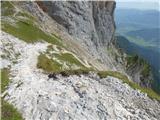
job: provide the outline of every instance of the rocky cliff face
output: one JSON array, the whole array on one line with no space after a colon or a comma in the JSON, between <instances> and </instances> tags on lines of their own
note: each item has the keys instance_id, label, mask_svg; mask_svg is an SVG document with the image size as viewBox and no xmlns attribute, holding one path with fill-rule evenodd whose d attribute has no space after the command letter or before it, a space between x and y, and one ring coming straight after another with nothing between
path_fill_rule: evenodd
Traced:
<instances>
[{"instance_id":1,"label":"rocky cliff face","mask_svg":"<svg viewBox=\"0 0 160 120\"><path fill-rule=\"evenodd\" d=\"M81 42L83 40L86 44L87 45L90 47L93 45L100 46L108 44L113 39L114 33L114 25L113 14L115 3L116 2L90 2L81 1L77 2L43 2L45 7L47 8L47 11L46 12L55 20L60 24L65 27L67 32L72 35L76 37L80 38Z\"/></svg>"},{"instance_id":2,"label":"rocky cliff face","mask_svg":"<svg viewBox=\"0 0 160 120\"><path fill-rule=\"evenodd\" d=\"M115 2L90 2L81 1L77 2L43 2L38 6L45 8L45 12L50 16L57 22L65 28L66 32L67 32L72 36L79 39L77 39L81 44L81 45L87 48L95 59L98 59L107 65L105 66L108 67L113 70L117 69L113 64L112 59L108 57L107 52L105 49L107 49L107 47L114 39L115 23L114 25L113 13L115 6Z\"/></svg>"}]
</instances>

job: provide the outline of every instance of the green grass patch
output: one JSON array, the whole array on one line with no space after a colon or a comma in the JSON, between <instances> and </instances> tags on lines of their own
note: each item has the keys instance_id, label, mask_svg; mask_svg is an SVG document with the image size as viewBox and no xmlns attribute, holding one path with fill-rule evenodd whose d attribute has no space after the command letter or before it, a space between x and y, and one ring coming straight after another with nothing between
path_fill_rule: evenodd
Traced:
<instances>
[{"instance_id":1,"label":"green grass patch","mask_svg":"<svg viewBox=\"0 0 160 120\"><path fill-rule=\"evenodd\" d=\"M16 26L14 26L10 24L3 21L2 22L2 30L3 30L8 33L13 35L18 38L24 40L26 42L31 43L43 40L53 44L59 45L61 46L62 44L60 40L54 36L51 36L47 34L40 29L30 21L28 20L24 20L22 21L18 21L16 24Z\"/></svg>"},{"instance_id":2,"label":"green grass patch","mask_svg":"<svg viewBox=\"0 0 160 120\"><path fill-rule=\"evenodd\" d=\"M46 56L47 55L41 54L38 56L38 60L37 67L41 69L42 69L47 72L57 72L61 70L62 65L55 61L54 61Z\"/></svg>"},{"instance_id":3,"label":"green grass patch","mask_svg":"<svg viewBox=\"0 0 160 120\"><path fill-rule=\"evenodd\" d=\"M2 25L2 30L10 34L11 34L16 37L25 41L26 42L31 43L44 40L44 41L61 46L62 46L62 44L61 39L53 35L50 35L41 30L35 23L36 22L36 18L27 12L25 11L20 11L16 12L16 9L15 9L13 4L9 1L6 1L2 2L2 16L7 16L11 18L9 19L5 19L1 21ZM11 22L10 19L11 19L16 23L9 23ZM17 14L14 16L15 12ZM20 16L22 17L19 17Z\"/></svg>"},{"instance_id":4,"label":"green grass patch","mask_svg":"<svg viewBox=\"0 0 160 120\"><path fill-rule=\"evenodd\" d=\"M2 16L7 16L15 22L14 24L9 21L5 20L5 19L1 21L2 25L2 30L10 34L11 34L16 37L23 40L28 43L33 43L38 41L42 41L43 40L47 42L61 46L62 46L62 44L61 39L60 39L54 35L50 35L41 30L36 24L33 24L37 21L36 20L32 15L25 11L18 11L17 14L16 11L16 9L15 9L13 4L9 1L5 1L3 2L2 3ZM16 14L16 15L15 17L14 14L15 12ZM22 18L24 17L25 19ZM22 17L19 17L20 16Z\"/></svg>"},{"instance_id":5,"label":"green grass patch","mask_svg":"<svg viewBox=\"0 0 160 120\"><path fill-rule=\"evenodd\" d=\"M144 93L148 93L147 94L151 99L155 99L159 101L160 101L160 95L159 95L151 89L149 88L145 88L140 86L136 83L132 82L134 81L129 80L127 76L119 72L115 71L100 71L99 73L98 71L98 76L99 74L100 78L106 78L107 76L111 76L122 80L124 84L125 83L126 83L134 89L137 89Z\"/></svg>"},{"instance_id":6,"label":"green grass patch","mask_svg":"<svg viewBox=\"0 0 160 120\"><path fill-rule=\"evenodd\" d=\"M81 67L86 67L84 65L71 54L69 53L65 53L61 54L55 54L54 56L58 59L62 61L64 61L71 64L71 65L74 64Z\"/></svg>"},{"instance_id":7,"label":"green grass patch","mask_svg":"<svg viewBox=\"0 0 160 120\"><path fill-rule=\"evenodd\" d=\"M102 71L98 72L99 77L102 78L106 78L107 76L111 76L119 79L123 79L124 81L128 81L128 77L127 76L122 74L122 73L115 71Z\"/></svg>"},{"instance_id":8,"label":"green grass patch","mask_svg":"<svg viewBox=\"0 0 160 120\"><path fill-rule=\"evenodd\" d=\"M9 85L10 80L9 79L9 69L7 68L3 68L5 69L1 69L1 92L3 93L8 85Z\"/></svg>"},{"instance_id":9,"label":"green grass patch","mask_svg":"<svg viewBox=\"0 0 160 120\"><path fill-rule=\"evenodd\" d=\"M85 72L88 72L92 70L91 68L88 68L84 66L75 58L74 57L73 55L67 53L63 53L65 54L62 54L58 56L59 55L57 54L56 54L57 56L55 56L57 59L63 63L63 62L67 62L71 63L68 65L76 65L80 68L78 69L73 69L71 68L73 67L69 66L69 68L64 69L63 66L63 64L60 64L56 61L52 59L47 57L45 54L41 54L38 56L38 60L37 67L44 70L45 72L52 73L58 73L63 72L65 74L71 74L69 75L76 74L81 74L81 73L85 74Z\"/></svg>"},{"instance_id":10,"label":"green grass patch","mask_svg":"<svg viewBox=\"0 0 160 120\"><path fill-rule=\"evenodd\" d=\"M1 103L2 107L1 108L2 111L1 116L1 120L23 120L22 116L21 115L16 108L13 108L15 107L2 99Z\"/></svg>"}]
</instances>

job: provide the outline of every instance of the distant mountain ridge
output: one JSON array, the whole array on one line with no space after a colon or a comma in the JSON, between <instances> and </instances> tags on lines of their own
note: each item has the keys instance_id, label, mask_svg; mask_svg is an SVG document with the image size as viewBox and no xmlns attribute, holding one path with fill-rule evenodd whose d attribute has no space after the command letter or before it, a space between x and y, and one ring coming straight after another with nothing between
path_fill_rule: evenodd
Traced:
<instances>
[{"instance_id":1,"label":"distant mountain ridge","mask_svg":"<svg viewBox=\"0 0 160 120\"><path fill-rule=\"evenodd\" d=\"M160 43L160 28L152 28L150 29L144 29L132 31L127 32L126 34L132 37L134 37L138 38L143 39L148 42L155 45L155 46L159 47Z\"/></svg>"},{"instance_id":2,"label":"distant mountain ridge","mask_svg":"<svg viewBox=\"0 0 160 120\"><path fill-rule=\"evenodd\" d=\"M160 16L160 12L155 10L145 10L129 9L116 9L115 12L115 19L117 22L116 21L117 29L119 25L125 25L127 27L132 27L130 26L137 28L135 27L143 29L144 28L155 28L159 27Z\"/></svg>"}]
</instances>

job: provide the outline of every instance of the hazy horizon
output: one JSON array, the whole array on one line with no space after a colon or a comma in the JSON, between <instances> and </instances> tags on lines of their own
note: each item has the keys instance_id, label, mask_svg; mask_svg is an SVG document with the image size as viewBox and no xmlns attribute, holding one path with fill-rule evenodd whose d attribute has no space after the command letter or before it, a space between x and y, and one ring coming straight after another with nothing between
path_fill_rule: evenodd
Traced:
<instances>
[{"instance_id":1,"label":"hazy horizon","mask_svg":"<svg viewBox=\"0 0 160 120\"><path fill-rule=\"evenodd\" d=\"M155 10L160 11L160 1L158 0L151 0L153 1L149 0L144 0L146 1L142 0L138 1L134 0L116 0L116 8L119 9L131 9L146 10Z\"/></svg>"}]
</instances>

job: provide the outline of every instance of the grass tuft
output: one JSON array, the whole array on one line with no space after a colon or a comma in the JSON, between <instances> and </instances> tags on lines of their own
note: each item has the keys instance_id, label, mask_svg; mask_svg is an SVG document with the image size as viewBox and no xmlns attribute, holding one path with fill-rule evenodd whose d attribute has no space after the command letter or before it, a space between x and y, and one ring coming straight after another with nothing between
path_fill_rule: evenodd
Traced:
<instances>
[{"instance_id":1,"label":"grass tuft","mask_svg":"<svg viewBox=\"0 0 160 120\"><path fill-rule=\"evenodd\" d=\"M23 120L22 116L21 115L16 108L13 108L15 107L2 99L1 106L2 104L2 108L0 109L2 109L1 118L3 120Z\"/></svg>"}]
</instances>

